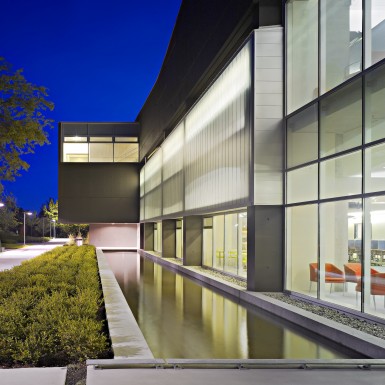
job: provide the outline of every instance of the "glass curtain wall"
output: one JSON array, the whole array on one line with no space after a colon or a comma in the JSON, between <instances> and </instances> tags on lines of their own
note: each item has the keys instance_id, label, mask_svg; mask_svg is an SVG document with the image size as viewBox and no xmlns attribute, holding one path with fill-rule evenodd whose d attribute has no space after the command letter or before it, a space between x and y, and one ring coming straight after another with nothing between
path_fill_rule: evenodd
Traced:
<instances>
[{"instance_id":1,"label":"glass curtain wall","mask_svg":"<svg viewBox=\"0 0 385 385\"><path fill-rule=\"evenodd\" d=\"M286 166L286 289L385 318L385 209L385 117L383 107L385 103L385 64L364 74L358 79L287 119Z\"/></svg>"},{"instance_id":2,"label":"glass curtain wall","mask_svg":"<svg viewBox=\"0 0 385 385\"><path fill-rule=\"evenodd\" d=\"M209 267L237 276L246 277L247 273L247 214L244 212L240 213L231 213L204 218L203 239L203 265Z\"/></svg>"},{"instance_id":3,"label":"glass curtain wall","mask_svg":"<svg viewBox=\"0 0 385 385\"><path fill-rule=\"evenodd\" d=\"M286 37L287 59L286 63L287 79L287 108L288 112L292 112L302 106L318 97L318 0L291 0L287 2L287 9L286 13L287 17L286 25L287 25Z\"/></svg>"},{"instance_id":4,"label":"glass curtain wall","mask_svg":"<svg viewBox=\"0 0 385 385\"><path fill-rule=\"evenodd\" d=\"M368 67L385 58L385 42L384 38L385 34L385 0L365 0L365 37L366 35L365 44L365 66Z\"/></svg>"},{"instance_id":5,"label":"glass curtain wall","mask_svg":"<svg viewBox=\"0 0 385 385\"><path fill-rule=\"evenodd\" d=\"M385 0L339 0L289 0L286 4L286 78L287 85L286 104L286 114L291 113L361 72L363 67L367 68L385 58Z\"/></svg>"}]
</instances>

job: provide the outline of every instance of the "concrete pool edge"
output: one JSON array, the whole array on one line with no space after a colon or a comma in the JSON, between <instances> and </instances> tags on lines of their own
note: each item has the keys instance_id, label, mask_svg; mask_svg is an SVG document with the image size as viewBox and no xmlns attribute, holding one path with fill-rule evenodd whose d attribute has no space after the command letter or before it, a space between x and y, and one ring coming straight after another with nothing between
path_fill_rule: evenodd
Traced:
<instances>
[{"instance_id":1,"label":"concrete pool edge","mask_svg":"<svg viewBox=\"0 0 385 385\"><path fill-rule=\"evenodd\" d=\"M138 250L139 254L169 269L198 280L218 289L228 294L245 303L261 308L266 311L302 327L307 330L333 341L352 350L362 353L372 358L385 358L385 340L379 338L342 324L328 319L297 307L275 299L261 293L247 291L245 288L225 280L195 271L194 268L171 262L153 254L147 251Z\"/></svg>"},{"instance_id":2,"label":"concrete pool edge","mask_svg":"<svg viewBox=\"0 0 385 385\"><path fill-rule=\"evenodd\" d=\"M96 247L96 253L100 277L103 293L106 311L106 316L115 359L135 358L138 359L153 359L154 357L131 311L116 279L102 250Z\"/></svg>"}]
</instances>

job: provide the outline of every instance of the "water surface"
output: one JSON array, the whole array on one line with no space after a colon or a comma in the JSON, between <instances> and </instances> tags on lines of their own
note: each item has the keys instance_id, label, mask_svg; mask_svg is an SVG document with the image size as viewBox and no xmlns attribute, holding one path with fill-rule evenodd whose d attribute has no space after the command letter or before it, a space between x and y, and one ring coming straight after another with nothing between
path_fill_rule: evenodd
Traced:
<instances>
[{"instance_id":1,"label":"water surface","mask_svg":"<svg viewBox=\"0 0 385 385\"><path fill-rule=\"evenodd\" d=\"M305 359L320 358L324 359L343 358L359 358L356 354L307 332L297 326L254 308L245 307L222 295L190 279L168 270L133 252L105 252L111 267L150 348L156 358L193 358L197 359L216 358L244 359L248 358L261 359Z\"/></svg>"}]
</instances>

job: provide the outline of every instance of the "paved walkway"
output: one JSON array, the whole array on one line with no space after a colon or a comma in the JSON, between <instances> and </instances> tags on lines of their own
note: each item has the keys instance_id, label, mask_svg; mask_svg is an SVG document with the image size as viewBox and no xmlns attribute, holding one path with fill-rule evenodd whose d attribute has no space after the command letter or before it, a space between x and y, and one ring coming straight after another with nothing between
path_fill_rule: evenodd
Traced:
<instances>
[{"instance_id":1,"label":"paved walkway","mask_svg":"<svg viewBox=\"0 0 385 385\"><path fill-rule=\"evenodd\" d=\"M25 260L31 259L48 251L58 246L64 245L68 240L67 238L56 238L44 243L35 244L18 249L10 250L0 253L0 271L10 269L15 266L19 265Z\"/></svg>"},{"instance_id":2,"label":"paved walkway","mask_svg":"<svg viewBox=\"0 0 385 385\"><path fill-rule=\"evenodd\" d=\"M65 383L67 368L21 368L19 369L0 369L0 384L3 385L64 385Z\"/></svg>"},{"instance_id":3,"label":"paved walkway","mask_svg":"<svg viewBox=\"0 0 385 385\"><path fill-rule=\"evenodd\" d=\"M103 370L88 366L86 385L103 385L107 384L120 385L134 384L147 385L218 385L310 385L383 385L385 382L385 371L381 370L339 369L243 369L132 369L109 369Z\"/></svg>"}]
</instances>

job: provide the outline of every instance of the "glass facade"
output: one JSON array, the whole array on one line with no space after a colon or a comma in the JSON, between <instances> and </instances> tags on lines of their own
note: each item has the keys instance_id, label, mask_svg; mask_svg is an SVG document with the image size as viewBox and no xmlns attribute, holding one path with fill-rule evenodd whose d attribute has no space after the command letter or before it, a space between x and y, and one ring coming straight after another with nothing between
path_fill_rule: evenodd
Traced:
<instances>
[{"instance_id":1,"label":"glass facade","mask_svg":"<svg viewBox=\"0 0 385 385\"><path fill-rule=\"evenodd\" d=\"M376 303L376 298L385 298L385 218L383 214L385 206L385 108L385 64L362 72L362 62L374 64L385 57L381 54L375 60L372 46L366 46L363 53L362 41L368 42L374 35L375 28L368 29L368 23L362 30L362 5L366 6L365 21L374 17L371 11L381 4L374 1L294 1L287 2L288 20L294 21L296 7L314 15L307 21L314 20L315 2L320 13L317 17L320 44L317 51L318 56L320 93L313 97L301 92L302 100L294 107L294 94L303 87L313 87L311 83L295 87L290 82L291 71L303 71L302 67L291 68L290 36L301 26L288 23L288 76L287 103L288 111L305 106L297 112L290 115L286 121L286 289L380 317L385 317L385 307ZM380 11L376 18L379 32L382 28L383 16ZM312 61L312 56L302 65ZM385 29L382 38L385 42Z\"/></svg>"},{"instance_id":2,"label":"glass facade","mask_svg":"<svg viewBox=\"0 0 385 385\"><path fill-rule=\"evenodd\" d=\"M237 276L246 277L247 273L247 215L245 211L240 213L228 213L211 217L205 217L203 220L203 265L209 267Z\"/></svg>"},{"instance_id":3,"label":"glass facade","mask_svg":"<svg viewBox=\"0 0 385 385\"><path fill-rule=\"evenodd\" d=\"M137 137L104 137L70 136L65 136L62 145L62 162L78 163L83 162L91 163L108 162L138 162L139 154L139 146Z\"/></svg>"},{"instance_id":4,"label":"glass facade","mask_svg":"<svg viewBox=\"0 0 385 385\"><path fill-rule=\"evenodd\" d=\"M385 58L385 5L383 0L352 0L348 1L322 0L289 0L286 4L286 76L287 81L286 110L289 114L358 74L362 71L363 67L367 68Z\"/></svg>"}]
</instances>

